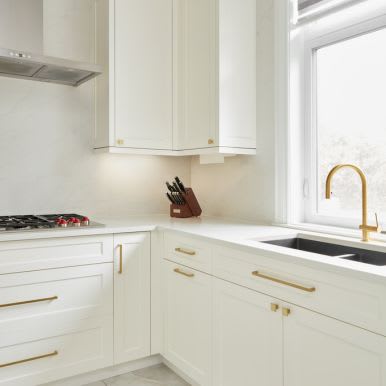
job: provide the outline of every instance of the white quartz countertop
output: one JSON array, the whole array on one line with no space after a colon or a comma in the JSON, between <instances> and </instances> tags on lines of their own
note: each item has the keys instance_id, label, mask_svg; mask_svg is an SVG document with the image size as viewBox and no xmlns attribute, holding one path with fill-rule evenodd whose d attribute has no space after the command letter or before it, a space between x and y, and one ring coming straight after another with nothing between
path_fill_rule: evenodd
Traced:
<instances>
[{"instance_id":1,"label":"white quartz countertop","mask_svg":"<svg viewBox=\"0 0 386 386\"><path fill-rule=\"evenodd\" d=\"M16 231L9 231L0 233L0 241L10 241L46 238L69 237L87 235L151 231L158 228L174 230L194 235L215 239L227 241L241 241L247 238L262 236L265 237L295 233L292 231L284 228L265 225L254 224L237 220L207 217L183 219L170 218L168 215L151 215L146 216L133 216L122 218L93 218L92 220L106 225L102 227L54 229L40 230Z\"/></svg>"},{"instance_id":2,"label":"white quartz countertop","mask_svg":"<svg viewBox=\"0 0 386 386\"><path fill-rule=\"evenodd\" d=\"M315 240L377 251L386 252L386 243L376 242L364 243L356 239L303 231L264 224L255 224L236 220L208 217L184 219L171 218L166 215L149 215L147 216L132 216L124 218L93 218L93 220L106 225L102 227L80 228L10 232L0 233L0 242L37 239L42 238L72 237L76 236L151 231L158 229L165 230L171 230L210 241L222 246L235 247L251 253L261 254L284 261L290 261L313 267L340 273L344 272L352 276L370 279L379 279L386 283L386 266L377 266L350 261L328 256L262 243L260 241L278 238L293 237L297 235Z\"/></svg>"}]
</instances>

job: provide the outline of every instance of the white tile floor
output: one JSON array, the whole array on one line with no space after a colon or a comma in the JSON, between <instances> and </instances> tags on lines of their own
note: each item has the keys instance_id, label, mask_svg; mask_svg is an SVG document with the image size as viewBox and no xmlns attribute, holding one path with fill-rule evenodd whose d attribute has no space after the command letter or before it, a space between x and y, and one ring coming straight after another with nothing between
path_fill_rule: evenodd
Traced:
<instances>
[{"instance_id":1,"label":"white tile floor","mask_svg":"<svg viewBox=\"0 0 386 386\"><path fill-rule=\"evenodd\" d=\"M163 364L160 364L131 372L129 373L117 376L101 381L91 383L84 386L191 386Z\"/></svg>"}]
</instances>

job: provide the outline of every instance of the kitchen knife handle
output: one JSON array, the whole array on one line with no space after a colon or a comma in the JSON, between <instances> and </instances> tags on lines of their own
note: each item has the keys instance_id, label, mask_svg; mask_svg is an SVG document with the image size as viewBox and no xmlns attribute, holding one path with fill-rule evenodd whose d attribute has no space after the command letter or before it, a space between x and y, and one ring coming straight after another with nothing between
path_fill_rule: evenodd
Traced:
<instances>
[{"instance_id":1,"label":"kitchen knife handle","mask_svg":"<svg viewBox=\"0 0 386 386\"><path fill-rule=\"evenodd\" d=\"M180 178L176 176L175 179L176 182L182 192L186 194L186 190L184 185L180 179L178 179Z\"/></svg>"},{"instance_id":2,"label":"kitchen knife handle","mask_svg":"<svg viewBox=\"0 0 386 386\"><path fill-rule=\"evenodd\" d=\"M171 203L172 204L176 203L172 200L172 199L169 193L166 193L166 195L168 199Z\"/></svg>"}]
</instances>

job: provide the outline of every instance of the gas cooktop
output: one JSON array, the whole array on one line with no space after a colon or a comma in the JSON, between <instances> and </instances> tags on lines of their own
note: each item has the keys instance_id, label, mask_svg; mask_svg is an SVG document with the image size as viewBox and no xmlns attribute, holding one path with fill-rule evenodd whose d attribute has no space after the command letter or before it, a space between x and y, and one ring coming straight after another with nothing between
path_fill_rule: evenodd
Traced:
<instances>
[{"instance_id":1,"label":"gas cooktop","mask_svg":"<svg viewBox=\"0 0 386 386\"><path fill-rule=\"evenodd\" d=\"M105 225L96 222L90 221L88 217L77 214L49 214L45 215L27 215L5 216L0 216L0 232L5 231L18 231L37 230L35 229L43 230L48 229L79 228L100 227Z\"/></svg>"}]
</instances>

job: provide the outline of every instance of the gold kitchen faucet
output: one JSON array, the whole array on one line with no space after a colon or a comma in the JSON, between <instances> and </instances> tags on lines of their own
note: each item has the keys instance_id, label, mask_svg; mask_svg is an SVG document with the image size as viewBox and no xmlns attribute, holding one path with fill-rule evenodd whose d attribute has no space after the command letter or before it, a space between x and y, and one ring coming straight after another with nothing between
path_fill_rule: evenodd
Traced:
<instances>
[{"instance_id":1,"label":"gold kitchen faucet","mask_svg":"<svg viewBox=\"0 0 386 386\"><path fill-rule=\"evenodd\" d=\"M359 227L362 231L362 241L369 242L369 234L372 232L381 232L381 227L379 226L377 214L375 214L376 220L376 226L371 226L366 223L368 218L367 213L367 184L366 177L362 170L358 167L354 165L350 164L340 164L332 168L327 177L326 184L326 199L331 199L331 184L332 178L338 170L345 168L350 168L357 172L361 179L362 185L362 223Z\"/></svg>"}]
</instances>

